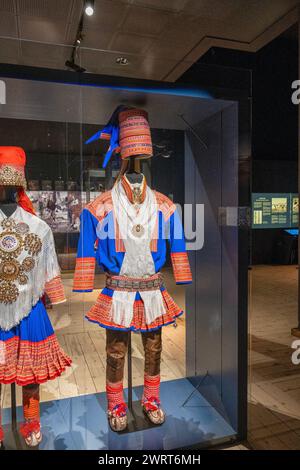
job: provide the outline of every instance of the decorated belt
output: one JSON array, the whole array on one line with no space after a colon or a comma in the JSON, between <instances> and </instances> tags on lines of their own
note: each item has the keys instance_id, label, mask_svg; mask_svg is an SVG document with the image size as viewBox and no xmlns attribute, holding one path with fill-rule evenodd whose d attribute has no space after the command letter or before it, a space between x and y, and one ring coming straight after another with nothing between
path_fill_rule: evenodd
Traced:
<instances>
[{"instance_id":1,"label":"decorated belt","mask_svg":"<svg viewBox=\"0 0 300 470\"><path fill-rule=\"evenodd\" d=\"M159 273L147 278L132 278L124 276L116 276L107 274L106 279L106 287L116 290L129 291L141 291L156 290L163 286L163 279L161 273Z\"/></svg>"}]
</instances>

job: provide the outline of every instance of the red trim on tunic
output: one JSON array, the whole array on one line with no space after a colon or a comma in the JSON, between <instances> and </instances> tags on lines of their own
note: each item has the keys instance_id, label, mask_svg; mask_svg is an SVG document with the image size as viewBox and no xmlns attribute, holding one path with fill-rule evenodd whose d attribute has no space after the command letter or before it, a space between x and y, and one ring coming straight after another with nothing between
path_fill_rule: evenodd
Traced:
<instances>
[{"instance_id":1,"label":"red trim on tunic","mask_svg":"<svg viewBox=\"0 0 300 470\"><path fill-rule=\"evenodd\" d=\"M100 222L104 219L109 212L113 210L113 206L111 194L111 191L107 191L100 195L91 202L86 205L86 209L90 211L98 220ZM157 200L158 210L162 212L166 222L176 210L176 205L166 196L160 192L154 191L154 194ZM115 246L116 252L125 252L125 247L120 234L118 223L114 214L115 240ZM157 252L158 240L158 220L157 219L150 245L151 252ZM124 176L122 178L122 184L128 198L132 203L132 190L129 183ZM146 193L146 180L144 177L144 183L142 193L142 199L144 200ZM75 290L84 290L84 287L78 289L74 287ZM87 286L85 290L91 290Z\"/></svg>"},{"instance_id":2,"label":"red trim on tunic","mask_svg":"<svg viewBox=\"0 0 300 470\"><path fill-rule=\"evenodd\" d=\"M94 257L86 257L84 258L76 258L76 262L73 285L73 290L80 291L93 290L94 288L95 267L96 261Z\"/></svg>"},{"instance_id":3,"label":"red trim on tunic","mask_svg":"<svg viewBox=\"0 0 300 470\"><path fill-rule=\"evenodd\" d=\"M171 259L173 268L174 276L176 283L182 283L191 282L192 280L192 275L189 262L188 256L186 252L179 252L177 253L171 253Z\"/></svg>"},{"instance_id":4,"label":"red trim on tunic","mask_svg":"<svg viewBox=\"0 0 300 470\"><path fill-rule=\"evenodd\" d=\"M62 282L61 276L57 276L50 281L45 284L45 291L53 305L59 303L64 302L66 299Z\"/></svg>"},{"instance_id":5,"label":"red trim on tunic","mask_svg":"<svg viewBox=\"0 0 300 470\"><path fill-rule=\"evenodd\" d=\"M55 333L45 340L38 342L23 341L17 335L6 341L2 341L2 353L4 360L0 362L0 383L5 384L15 383L18 385L23 386L35 383L38 384L54 379L59 376L65 371L66 367L70 366L72 361L63 351L58 342Z\"/></svg>"},{"instance_id":6,"label":"red trim on tunic","mask_svg":"<svg viewBox=\"0 0 300 470\"><path fill-rule=\"evenodd\" d=\"M163 194L159 192L155 191L154 191L156 198L158 206L158 210L162 212L165 220L166 222L176 210L176 206L173 202L173 201Z\"/></svg>"},{"instance_id":7,"label":"red trim on tunic","mask_svg":"<svg viewBox=\"0 0 300 470\"><path fill-rule=\"evenodd\" d=\"M111 191L107 191L103 193L102 193L98 196L91 202L85 206L85 209L89 210L92 215L97 218L100 223L104 218L105 218L108 213L112 211L113 207L111 193Z\"/></svg>"},{"instance_id":8,"label":"red trim on tunic","mask_svg":"<svg viewBox=\"0 0 300 470\"><path fill-rule=\"evenodd\" d=\"M91 321L99 323L105 327L110 328L123 329L128 330L129 328L137 330L145 330L159 328L166 324L172 323L182 312L179 306L175 302L166 290L162 290L162 294L166 310L165 314L155 319L151 324L147 325L145 319L144 305L142 300L136 300L134 303L134 309L133 318L130 327L126 328L113 322L111 313L112 297L106 295L101 292L98 297L96 302L86 315L86 318Z\"/></svg>"}]
</instances>

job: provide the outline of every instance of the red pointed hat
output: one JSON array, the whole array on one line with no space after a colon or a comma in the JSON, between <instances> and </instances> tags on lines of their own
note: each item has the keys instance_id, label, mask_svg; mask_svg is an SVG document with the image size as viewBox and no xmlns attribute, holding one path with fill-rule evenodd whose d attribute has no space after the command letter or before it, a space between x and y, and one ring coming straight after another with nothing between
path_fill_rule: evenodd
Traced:
<instances>
[{"instance_id":1,"label":"red pointed hat","mask_svg":"<svg viewBox=\"0 0 300 470\"><path fill-rule=\"evenodd\" d=\"M150 128L149 125L147 112L141 109L132 108L119 112L119 122L120 132L119 136L120 154L122 159L126 159L130 157L148 158L153 156L153 152Z\"/></svg>"},{"instance_id":2,"label":"red pointed hat","mask_svg":"<svg viewBox=\"0 0 300 470\"><path fill-rule=\"evenodd\" d=\"M106 167L112 155L116 153L120 155L121 159L125 160L132 157L139 158L148 158L153 156L153 151L150 128L148 120L148 113L144 110L121 105L116 108L104 129L100 130L85 142L87 144L99 139L110 140L110 146L106 153L103 164L103 168Z\"/></svg>"},{"instance_id":3,"label":"red pointed hat","mask_svg":"<svg viewBox=\"0 0 300 470\"><path fill-rule=\"evenodd\" d=\"M25 168L26 160L26 156L25 152L21 147L7 146L0 146L0 185L7 186L16 186L26 188Z\"/></svg>"}]
</instances>

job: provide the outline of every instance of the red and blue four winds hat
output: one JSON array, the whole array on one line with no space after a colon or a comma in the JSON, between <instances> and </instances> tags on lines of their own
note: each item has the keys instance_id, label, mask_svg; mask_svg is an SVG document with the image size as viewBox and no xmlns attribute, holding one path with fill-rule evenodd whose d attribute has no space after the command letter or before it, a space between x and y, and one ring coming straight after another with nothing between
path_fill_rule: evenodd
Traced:
<instances>
[{"instance_id":1,"label":"red and blue four winds hat","mask_svg":"<svg viewBox=\"0 0 300 470\"><path fill-rule=\"evenodd\" d=\"M17 188L16 199L17 204L29 213L35 214L33 206L25 191L26 187L25 167L26 163L26 156L25 152L21 147L11 146L0 146L0 186L13 186Z\"/></svg>"},{"instance_id":2,"label":"red and blue four winds hat","mask_svg":"<svg viewBox=\"0 0 300 470\"><path fill-rule=\"evenodd\" d=\"M16 186L26 188L25 168L26 160L26 156L25 152L21 147L9 146L0 146L0 185L5 186Z\"/></svg>"},{"instance_id":3,"label":"red and blue four winds hat","mask_svg":"<svg viewBox=\"0 0 300 470\"><path fill-rule=\"evenodd\" d=\"M102 166L105 168L113 154L119 154L122 160L133 157L138 158L148 158L153 156L153 151L150 127L148 120L148 113L144 110L121 105L116 108L106 126L95 134L84 143L88 144L98 139L109 140L111 144L105 155L104 161Z\"/></svg>"}]
</instances>

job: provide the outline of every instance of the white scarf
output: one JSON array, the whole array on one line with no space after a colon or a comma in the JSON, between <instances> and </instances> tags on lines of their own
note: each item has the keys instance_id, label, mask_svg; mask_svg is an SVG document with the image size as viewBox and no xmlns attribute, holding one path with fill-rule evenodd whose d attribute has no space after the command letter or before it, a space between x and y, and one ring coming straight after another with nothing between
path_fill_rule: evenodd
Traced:
<instances>
[{"instance_id":1,"label":"white scarf","mask_svg":"<svg viewBox=\"0 0 300 470\"><path fill-rule=\"evenodd\" d=\"M30 272L26 272L29 281L25 284L15 283L18 289L19 294L15 302L6 304L0 301L0 328L5 331L9 330L20 323L22 319L29 315L33 307L43 295L46 283L61 274L60 271L55 250L53 235L49 226L43 221L36 216L26 211L22 207L18 206L15 212L8 218L13 220L17 223L21 222L28 225L31 233L37 234L42 243L42 248L39 254L34 257L35 266ZM21 263L28 256L28 252L23 249L17 259ZM0 223L7 218L4 213L0 209ZM4 229L0 226L0 236Z\"/></svg>"},{"instance_id":2,"label":"white scarf","mask_svg":"<svg viewBox=\"0 0 300 470\"><path fill-rule=\"evenodd\" d=\"M120 181L112 188L112 196L114 215L119 227L121 237L125 247L125 254L119 275L135 278L147 278L155 274L155 268L150 248L151 239L155 229L158 215L156 197L152 190L147 185L145 199L137 207L129 201L121 181ZM133 316L133 308L136 292L114 291L111 310L112 318L115 323L126 327L130 326ZM160 289L148 291L141 291L140 295L144 303L144 307L146 324L150 324L158 317L166 312L163 299ZM140 224L143 234L139 237L134 234L134 227Z\"/></svg>"}]
</instances>

